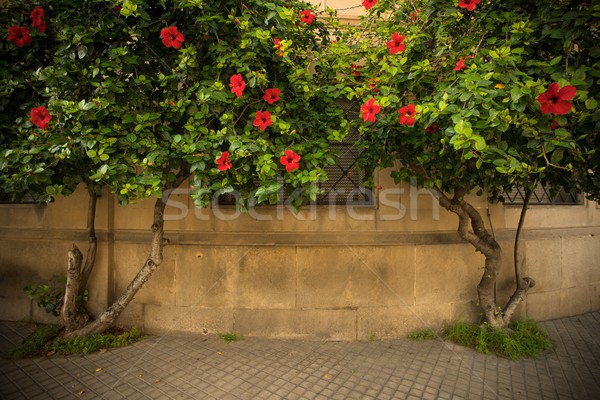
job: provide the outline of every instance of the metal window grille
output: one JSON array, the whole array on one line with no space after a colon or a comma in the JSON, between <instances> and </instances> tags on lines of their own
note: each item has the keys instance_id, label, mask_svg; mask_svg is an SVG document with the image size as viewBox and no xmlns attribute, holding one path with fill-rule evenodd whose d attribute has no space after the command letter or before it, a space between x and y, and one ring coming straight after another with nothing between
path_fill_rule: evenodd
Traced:
<instances>
[{"instance_id":1,"label":"metal window grille","mask_svg":"<svg viewBox=\"0 0 600 400\"><path fill-rule=\"evenodd\" d=\"M342 142L331 142L330 147L338 155L337 164L324 168L328 176L328 181L321 183L319 186L321 192L317 198L316 204L321 205L348 204L351 205L373 205L373 200L372 191L367 189L364 185L367 171L359 168L357 163L362 151L356 144L360 139L360 134L356 129L352 129ZM359 118L359 107L356 102L344 101L337 104L344 110L347 119ZM219 196L218 203L221 205L234 205L236 201L235 196L228 194ZM285 202L287 197L279 201Z\"/></svg>"},{"instance_id":2,"label":"metal window grille","mask_svg":"<svg viewBox=\"0 0 600 400\"><path fill-rule=\"evenodd\" d=\"M37 203L34 198L30 196L26 196L22 198L17 200L13 200L11 196L7 194L0 192L0 204L35 204Z\"/></svg>"},{"instance_id":3,"label":"metal window grille","mask_svg":"<svg viewBox=\"0 0 600 400\"><path fill-rule=\"evenodd\" d=\"M336 165L326 167L325 170L328 176L328 181L320 185L321 193L317 200L317 204L340 204L369 205L373 204L372 192L364 186L367 171L358 167L357 163L363 150L356 145L360 140L360 134L356 129L352 129L342 142L331 142L330 146L339 156ZM344 111L347 119L352 120L359 117L359 108L358 103L349 101L339 101L338 104Z\"/></svg>"},{"instance_id":4,"label":"metal window grille","mask_svg":"<svg viewBox=\"0 0 600 400\"><path fill-rule=\"evenodd\" d=\"M538 183L531 197L529 204L532 205L579 205L583 204L583 196L576 193L570 193L562 189L554 195L551 194L549 188ZM505 204L515 204L513 205L523 204L525 195L525 189L518 187L509 192L505 192Z\"/></svg>"}]
</instances>

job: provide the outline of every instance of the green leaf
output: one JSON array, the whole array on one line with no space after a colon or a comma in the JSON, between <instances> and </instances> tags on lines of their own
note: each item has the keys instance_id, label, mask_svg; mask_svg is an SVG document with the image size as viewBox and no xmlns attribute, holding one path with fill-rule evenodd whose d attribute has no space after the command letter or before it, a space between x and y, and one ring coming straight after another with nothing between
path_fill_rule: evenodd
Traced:
<instances>
[{"instance_id":1,"label":"green leaf","mask_svg":"<svg viewBox=\"0 0 600 400\"><path fill-rule=\"evenodd\" d=\"M589 97L585 102L586 109L590 110L594 110L597 109L598 105L596 99Z\"/></svg>"},{"instance_id":2,"label":"green leaf","mask_svg":"<svg viewBox=\"0 0 600 400\"><path fill-rule=\"evenodd\" d=\"M550 65L552 65L552 66L557 64L562 60L562 56L560 55L554 58L550 61Z\"/></svg>"},{"instance_id":3,"label":"green leaf","mask_svg":"<svg viewBox=\"0 0 600 400\"><path fill-rule=\"evenodd\" d=\"M81 59L82 59L87 55L88 51L87 46L83 45L80 45L77 50L78 58Z\"/></svg>"},{"instance_id":4,"label":"green leaf","mask_svg":"<svg viewBox=\"0 0 600 400\"><path fill-rule=\"evenodd\" d=\"M468 137L473 133L472 126L469 122L462 119L461 119L455 124L454 128L455 132L464 135Z\"/></svg>"}]
</instances>

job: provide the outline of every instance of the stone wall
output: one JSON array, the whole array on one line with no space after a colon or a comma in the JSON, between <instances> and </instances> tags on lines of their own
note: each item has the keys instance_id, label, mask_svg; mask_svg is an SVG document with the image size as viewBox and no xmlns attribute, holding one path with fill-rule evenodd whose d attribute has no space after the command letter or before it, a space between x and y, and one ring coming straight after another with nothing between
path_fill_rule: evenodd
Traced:
<instances>
[{"instance_id":1,"label":"stone wall","mask_svg":"<svg viewBox=\"0 0 600 400\"><path fill-rule=\"evenodd\" d=\"M149 332L189 332L200 333L235 332L244 335L346 339L350 340L376 337L397 337L419 327L440 327L445 319L478 319L476 286L482 274L483 258L455 234L457 218L441 209L429 193L406 185L395 186L383 172L379 177L380 190L373 206L315 206L305 208L297 215L282 207L261 207L249 214L240 214L232 207L196 210L183 189L175 193L167 210L166 237L170 240L163 263L118 321L125 326L135 325ZM520 255L525 273L537 281L518 313L541 321L600 309L600 210L594 202L576 206L533 206L528 213ZM86 192L82 190L46 206L0 204L0 319L46 321L50 318L22 292L24 285L66 273L66 253L74 242L85 250ZM123 209L107 192L99 199L97 219L99 246L97 265L91 278L89 308L98 313L124 289L147 257L153 203L149 200ZM512 253L513 239L520 208L515 206L489 205L482 198L470 198L488 222L506 252L497 293L503 302L512 289L513 276Z\"/></svg>"}]
</instances>

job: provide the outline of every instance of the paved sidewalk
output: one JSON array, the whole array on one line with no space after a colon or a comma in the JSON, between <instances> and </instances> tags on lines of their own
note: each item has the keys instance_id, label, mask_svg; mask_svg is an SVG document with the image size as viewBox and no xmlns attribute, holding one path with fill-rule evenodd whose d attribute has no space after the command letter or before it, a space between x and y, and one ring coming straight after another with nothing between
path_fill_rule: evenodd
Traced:
<instances>
[{"instance_id":1,"label":"paved sidewalk","mask_svg":"<svg viewBox=\"0 0 600 400\"><path fill-rule=\"evenodd\" d=\"M485 355L439 340L417 342L406 339L365 342L324 342L249 338L231 343L212 337L170 336L151 336L129 347L85 356L67 356L11 361L0 359L0 399L296 399L600 399L600 311L589 314L541 323L556 343L556 350L545 354L538 359L515 362L489 355ZM31 324L12 322L0 322L0 353L4 354L19 343L33 328Z\"/></svg>"}]
</instances>

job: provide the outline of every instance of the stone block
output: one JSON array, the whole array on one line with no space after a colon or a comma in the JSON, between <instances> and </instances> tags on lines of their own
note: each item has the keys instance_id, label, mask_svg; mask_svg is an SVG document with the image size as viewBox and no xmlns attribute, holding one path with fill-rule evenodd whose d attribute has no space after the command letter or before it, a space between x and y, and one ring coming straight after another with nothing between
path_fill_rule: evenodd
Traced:
<instances>
[{"instance_id":1,"label":"stone block","mask_svg":"<svg viewBox=\"0 0 600 400\"><path fill-rule=\"evenodd\" d=\"M441 328L445 320L453 320L455 315L454 306L450 304L436 304L438 305L416 306L386 307L368 308L362 308L357 311L357 335L359 340L366 340L373 337L384 339L405 337L408 333L421 328L430 328L437 330Z\"/></svg>"},{"instance_id":2,"label":"stone block","mask_svg":"<svg viewBox=\"0 0 600 400\"><path fill-rule=\"evenodd\" d=\"M562 281L563 277L561 244L560 239L539 240L529 240L525 241L520 245L524 248L525 254L523 269L524 275L532 277L536 282L536 286L530 290L530 293L538 293L557 290L563 286Z\"/></svg>"},{"instance_id":3,"label":"stone block","mask_svg":"<svg viewBox=\"0 0 600 400\"><path fill-rule=\"evenodd\" d=\"M131 302L123 311L116 320L115 325L127 329L129 329L134 326L138 328L141 331L145 332L144 319L144 311L145 305L133 302Z\"/></svg>"},{"instance_id":4,"label":"stone block","mask_svg":"<svg viewBox=\"0 0 600 400\"><path fill-rule=\"evenodd\" d=\"M575 288L569 288L561 290L561 312L563 316L569 316L583 314L592 311L591 307L590 286L583 284Z\"/></svg>"},{"instance_id":5,"label":"stone block","mask_svg":"<svg viewBox=\"0 0 600 400\"><path fill-rule=\"evenodd\" d=\"M177 264L177 305L211 307L258 308L293 308L296 300L296 253L294 247L202 246L193 251L193 246L185 246L178 257Z\"/></svg>"},{"instance_id":6,"label":"stone block","mask_svg":"<svg viewBox=\"0 0 600 400\"><path fill-rule=\"evenodd\" d=\"M532 293L527 296L527 317L542 321L576 315L592 311L592 305L593 301L591 297L593 290L589 285L577 288L569 288L546 292Z\"/></svg>"},{"instance_id":7,"label":"stone block","mask_svg":"<svg viewBox=\"0 0 600 400\"><path fill-rule=\"evenodd\" d=\"M175 246L165 246L163 254L163 262L154 272L150 278L138 292L135 296L134 301L138 303L171 305L175 305L175 279L176 261ZM117 298L126 288L142 267L146 260L150 249L150 244L116 243L114 246L114 254L115 298Z\"/></svg>"},{"instance_id":8,"label":"stone block","mask_svg":"<svg viewBox=\"0 0 600 400\"><path fill-rule=\"evenodd\" d=\"M530 291L527 296L526 313L527 318L531 318L537 321L542 321L549 320L566 316L563 312L561 305L561 290L555 290L551 291L536 292Z\"/></svg>"},{"instance_id":9,"label":"stone block","mask_svg":"<svg viewBox=\"0 0 600 400\"><path fill-rule=\"evenodd\" d=\"M414 246L369 247L359 246L351 247L298 247L298 308L340 308L383 305L414 305Z\"/></svg>"},{"instance_id":10,"label":"stone block","mask_svg":"<svg viewBox=\"0 0 600 400\"><path fill-rule=\"evenodd\" d=\"M233 328L234 332L247 336L257 336L279 338L324 339L331 340L356 340L356 310L277 310L269 309L251 310L243 309L234 311L235 324Z\"/></svg>"},{"instance_id":11,"label":"stone block","mask_svg":"<svg viewBox=\"0 0 600 400\"><path fill-rule=\"evenodd\" d=\"M215 333L234 332L234 324L233 311L230 309L211 309L200 307L186 307L166 306L146 305L144 308L144 328L145 332L154 334L177 333L181 332L192 333Z\"/></svg>"},{"instance_id":12,"label":"stone block","mask_svg":"<svg viewBox=\"0 0 600 400\"><path fill-rule=\"evenodd\" d=\"M562 237L562 288L579 287L594 282L600 282L600 236L586 236L582 237Z\"/></svg>"},{"instance_id":13,"label":"stone block","mask_svg":"<svg viewBox=\"0 0 600 400\"><path fill-rule=\"evenodd\" d=\"M444 245L418 246L416 250L416 274L415 293L417 305L463 302L477 300L477 285L480 281L485 259L480 253L476 253L473 247L467 244L453 245L448 244Z\"/></svg>"},{"instance_id":14,"label":"stone block","mask_svg":"<svg viewBox=\"0 0 600 400\"><path fill-rule=\"evenodd\" d=\"M600 310L600 283L592 283L589 288L590 296L591 311L596 311Z\"/></svg>"},{"instance_id":15,"label":"stone block","mask_svg":"<svg viewBox=\"0 0 600 400\"><path fill-rule=\"evenodd\" d=\"M31 317L32 307L38 307L35 303L26 298L4 297L0 297L0 320L13 321L30 321Z\"/></svg>"}]
</instances>

